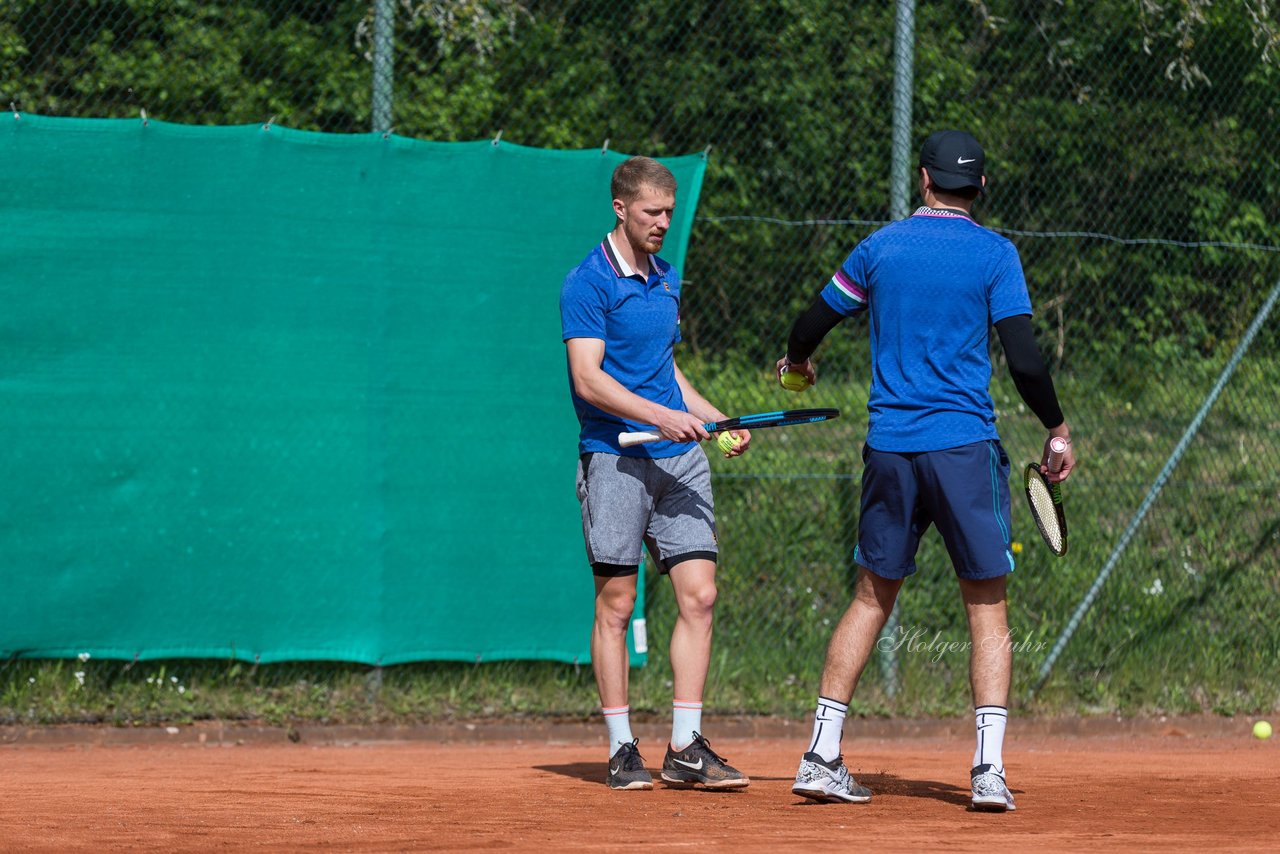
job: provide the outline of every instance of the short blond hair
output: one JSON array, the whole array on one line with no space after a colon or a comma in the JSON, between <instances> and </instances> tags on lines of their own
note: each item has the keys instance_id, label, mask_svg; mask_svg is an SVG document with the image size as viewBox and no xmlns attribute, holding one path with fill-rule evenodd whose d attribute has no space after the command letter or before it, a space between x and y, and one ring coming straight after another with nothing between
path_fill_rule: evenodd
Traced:
<instances>
[{"instance_id":1,"label":"short blond hair","mask_svg":"<svg viewBox=\"0 0 1280 854\"><path fill-rule=\"evenodd\" d=\"M654 159L643 156L634 156L621 163L614 171L611 180L611 197L628 203L639 198L643 187L668 191L674 195L677 188L676 179L669 169Z\"/></svg>"}]
</instances>

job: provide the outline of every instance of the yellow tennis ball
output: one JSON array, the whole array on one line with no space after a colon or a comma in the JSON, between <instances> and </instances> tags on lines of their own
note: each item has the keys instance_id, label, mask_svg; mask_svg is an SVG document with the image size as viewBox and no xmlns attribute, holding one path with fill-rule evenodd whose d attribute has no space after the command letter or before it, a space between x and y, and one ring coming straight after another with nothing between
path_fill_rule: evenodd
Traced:
<instances>
[{"instance_id":1,"label":"yellow tennis ball","mask_svg":"<svg viewBox=\"0 0 1280 854\"><path fill-rule=\"evenodd\" d=\"M717 440L717 443L723 453L727 455L734 450L741 440L732 433L727 431L720 434Z\"/></svg>"},{"instance_id":2,"label":"yellow tennis ball","mask_svg":"<svg viewBox=\"0 0 1280 854\"><path fill-rule=\"evenodd\" d=\"M1266 721L1258 721L1254 724L1252 732L1255 737L1262 740L1270 738L1272 734L1272 727L1270 723Z\"/></svg>"},{"instance_id":3,"label":"yellow tennis ball","mask_svg":"<svg viewBox=\"0 0 1280 854\"><path fill-rule=\"evenodd\" d=\"M781 385L786 389L793 392L800 392L804 390L809 386L809 382L806 376L802 373L798 371L784 371L781 375Z\"/></svg>"}]
</instances>

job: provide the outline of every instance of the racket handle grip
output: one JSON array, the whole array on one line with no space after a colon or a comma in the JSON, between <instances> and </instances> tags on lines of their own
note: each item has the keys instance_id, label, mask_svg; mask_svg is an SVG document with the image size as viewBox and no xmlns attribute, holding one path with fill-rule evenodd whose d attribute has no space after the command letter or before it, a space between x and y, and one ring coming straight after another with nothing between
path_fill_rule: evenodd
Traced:
<instances>
[{"instance_id":1,"label":"racket handle grip","mask_svg":"<svg viewBox=\"0 0 1280 854\"><path fill-rule=\"evenodd\" d=\"M657 431L638 431L636 432L623 432L618 435L619 445L624 448L640 444L660 441L662 437ZM723 427L715 422L708 422L701 425L709 432L716 432Z\"/></svg>"},{"instance_id":2,"label":"racket handle grip","mask_svg":"<svg viewBox=\"0 0 1280 854\"><path fill-rule=\"evenodd\" d=\"M1067 447L1067 440L1060 437L1053 437L1048 444L1050 450L1047 461L1047 466L1050 472L1056 472L1060 470Z\"/></svg>"},{"instance_id":3,"label":"racket handle grip","mask_svg":"<svg viewBox=\"0 0 1280 854\"><path fill-rule=\"evenodd\" d=\"M658 441L662 438L659 433L651 431L638 431L636 432L623 432L618 435L619 445L624 448L631 447L640 444Z\"/></svg>"}]
</instances>

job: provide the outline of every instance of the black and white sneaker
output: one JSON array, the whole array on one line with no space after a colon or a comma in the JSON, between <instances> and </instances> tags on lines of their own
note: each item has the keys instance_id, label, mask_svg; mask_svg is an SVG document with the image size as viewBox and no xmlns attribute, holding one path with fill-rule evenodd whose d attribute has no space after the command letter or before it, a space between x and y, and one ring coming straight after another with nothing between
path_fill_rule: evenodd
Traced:
<instances>
[{"instance_id":1,"label":"black and white sneaker","mask_svg":"<svg viewBox=\"0 0 1280 854\"><path fill-rule=\"evenodd\" d=\"M611 789L624 790L647 790L653 788L652 775L644 768L643 759L638 750L638 738L629 743L623 743L610 760L606 783Z\"/></svg>"},{"instance_id":2,"label":"black and white sneaker","mask_svg":"<svg viewBox=\"0 0 1280 854\"><path fill-rule=\"evenodd\" d=\"M794 794L819 802L865 803L871 801L872 791L856 782L839 756L828 763L816 753L807 751L802 758L792 790Z\"/></svg>"},{"instance_id":3,"label":"black and white sneaker","mask_svg":"<svg viewBox=\"0 0 1280 854\"><path fill-rule=\"evenodd\" d=\"M999 812L1014 811L1016 808L1013 797L1006 783L1003 773L996 770L994 765L984 764L971 769L972 806L977 811Z\"/></svg>"},{"instance_id":4,"label":"black and white sneaker","mask_svg":"<svg viewBox=\"0 0 1280 854\"><path fill-rule=\"evenodd\" d=\"M708 788L719 789L735 789L748 787L750 780L746 775L731 766L711 749L708 741L700 734L695 731L693 743L677 753L668 746L661 773L662 780L670 784L687 787L700 784Z\"/></svg>"}]
</instances>

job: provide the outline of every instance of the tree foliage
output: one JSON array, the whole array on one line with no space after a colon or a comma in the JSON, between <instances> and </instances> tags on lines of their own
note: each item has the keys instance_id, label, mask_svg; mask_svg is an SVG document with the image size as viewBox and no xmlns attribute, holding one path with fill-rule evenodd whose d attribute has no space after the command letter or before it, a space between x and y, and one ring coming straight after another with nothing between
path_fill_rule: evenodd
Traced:
<instances>
[{"instance_id":1,"label":"tree foliage","mask_svg":"<svg viewBox=\"0 0 1280 854\"><path fill-rule=\"evenodd\" d=\"M938 126L965 126L987 145L991 192L979 207L985 224L1008 230L1022 253L1045 331L1079 342L1062 355L1068 370L1134 346L1169 360L1213 353L1236 338L1280 269L1280 158L1273 143L1280 112L1274 9L1270 0L1163 2L1159 0L952 1L917 5L913 145ZM493 137L545 147L612 149L660 156L711 149L687 273L686 339L695 350L763 358L780 346L780 321L809 299L856 241L889 217L894 25L893 4L775 0L606 3L595 0L396 0L394 120L395 132L439 141ZM142 109L169 121L228 124L266 121L335 132L365 132L371 114L370 1L271 0L224 2L134 0L11 0L0 11L0 79L20 109L55 115L130 116ZM1035 237L1018 232L1087 233L1108 237ZM742 217L838 223L799 226ZM1110 237L1183 243L1123 243Z\"/></svg>"}]
</instances>

